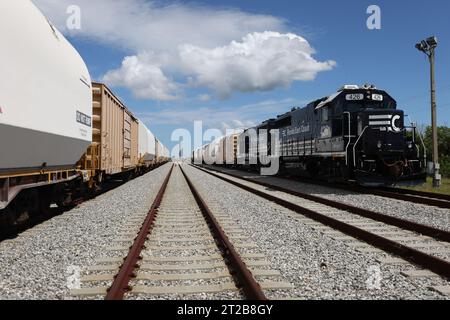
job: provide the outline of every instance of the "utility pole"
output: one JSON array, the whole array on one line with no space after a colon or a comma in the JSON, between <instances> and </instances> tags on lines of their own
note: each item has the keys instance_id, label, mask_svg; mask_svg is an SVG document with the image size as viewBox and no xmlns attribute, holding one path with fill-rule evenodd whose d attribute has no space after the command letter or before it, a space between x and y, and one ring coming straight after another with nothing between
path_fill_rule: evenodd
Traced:
<instances>
[{"instance_id":1,"label":"utility pole","mask_svg":"<svg viewBox=\"0 0 450 320\"><path fill-rule=\"evenodd\" d=\"M431 37L425 40L424 40L417 44L416 43L416 48L420 51L424 52L428 56L430 64L430 71L431 93L431 102L432 124L432 134L433 156L433 187L438 188L441 186L441 176L439 172L440 168L439 162L438 143L437 115L436 94L435 71L435 50L437 46L438 42L436 37Z\"/></svg>"}]
</instances>

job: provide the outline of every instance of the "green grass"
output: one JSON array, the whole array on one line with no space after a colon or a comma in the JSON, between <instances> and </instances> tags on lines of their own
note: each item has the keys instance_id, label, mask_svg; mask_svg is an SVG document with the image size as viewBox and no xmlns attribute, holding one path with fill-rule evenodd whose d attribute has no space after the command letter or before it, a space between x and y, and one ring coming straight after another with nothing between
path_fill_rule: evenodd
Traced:
<instances>
[{"instance_id":1,"label":"green grass","mask_svg":"<svg viewBox=\"0 0 450 320\"><path fill-rule=\"evenodd\" d=\"M406 189L410 189L414 190L427 192L438 193L449 195L450 195L450 178L442 178L442 184L440 188L439 189L433 188L432 183L432 178L428 177L427 180L426 184L414 187L409 187Z\"/></svg>"}]
</instances>

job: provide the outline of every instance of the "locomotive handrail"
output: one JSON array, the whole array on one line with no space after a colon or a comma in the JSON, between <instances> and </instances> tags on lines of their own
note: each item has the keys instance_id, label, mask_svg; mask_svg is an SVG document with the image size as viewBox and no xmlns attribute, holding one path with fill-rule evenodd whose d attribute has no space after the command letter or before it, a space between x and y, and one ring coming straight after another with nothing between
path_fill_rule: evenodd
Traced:
<instances>
[{"instance_id":1,"label":"locomotive handrail","mask_svg":"<svg viewBox=\"0 0 450 320\"><path fill-rule=\"evenodd\" d=\"M353 147L353 158L355 168L356 166L356 147L358 144L360 140L363 136L367 128L369 128L369 126L366 126L357 140L354 146Z\"/></svg>"},{"instance_id":2,"label":"locomotive handrail","mask_svg":"<svg viewBox=\"0 0 450 320\"><path fill-rule=\"evenodd\" d=\"M348 133L347 138L348 136L348 142L345 150L346 152L345 156L346 158L346 164L348 167L348 149L351 143L351 113L347 111L342 114L348 114Z\"/></svg>"},{"instance_id":3,"label":"locomotive handrail","mask_svg":"<svg viewBox=\"0 0 450 320\"><path fill-rule=\"evenodd\" d=\"M424 165L426 168L427 164L427 150L425 145L424 142L421 132L418 129L417 131L418 135L421 141L424 152ZM412 127L412 128L416 129L417 128L415 124L415 122L411 121L411 119L408 114L408 116L407 116ZM414 135L415 137L416 130L414 130Z\"/></svg>"},{"instance_id":4,"label":"locomotive handrail","mask_svg":"<svg viewBox=\"0 0 450 320\"><path fill-rule=\"evenodd\" d=\"M421 141L422 145L424 149L424 164L426 167L427 163L426 163L427 161L427 150L424 143L422 136L422 135L419 131L418 135Z\"/></svg>"}]
</instances>

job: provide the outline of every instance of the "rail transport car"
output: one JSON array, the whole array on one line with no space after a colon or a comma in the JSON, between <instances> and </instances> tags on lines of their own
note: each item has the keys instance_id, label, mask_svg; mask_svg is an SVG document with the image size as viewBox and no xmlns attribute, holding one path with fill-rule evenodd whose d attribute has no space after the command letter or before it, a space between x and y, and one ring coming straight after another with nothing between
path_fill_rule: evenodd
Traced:
<instances>
[{"instance_id":1,"label":"rail transport car","mask_svg":"<svg viewBox=\"0 0 450 320\"><path fill-rule=\"evenodd\" d=\"M346 85L333 94L310 103L305 108L293 108L290 112L268 120L256 127L248 129L239 136L237 161L239 166L248 169L257 169L263 166L260 160L263 155L279 160L281 170L286 173L331 181L349 182L367 186L378 186L400 184L422 184L426 179L424 147L423 142L414 125L406 126L404 111L397 109L397 102L385 91L379 90L374 85L365 85L361 87L354 85ZM279 135L273 151L271 130L278 130Z\"/></svg>"},{"instance_id":2,"label":"rail transport car","mask_svg":"<svg viewBox=\"0 0 450 320\"><path fill-rule=\"evenodd\" d=\"M90 74L81 56L58 30L39 10L30 0L1 0L0 5L0 68L3 80L0 89L0 219L11 221L25 219L33 212L49 206L62 182L67 182L77 179L76 163L91 143L92 99Z\"/></svg>"},{"instance_id":3,"label":"rail transport car","mask_svg":"<svg viewBox=\"0 0 450 320\"><path fill-rule=\"evenodd\" d=\"M215 156L216 160L216 164L221 165L227 165L234 166L236 163L237 146L238 138L239 134L233 134L221 138L217 141L216 154Z\"/></svg>"},{"instance_id":4,"label":"rail transport car","mask_svg":"<svg viewBox=\"0 0 450 320\"><path fill-rule=\"evenodd\" d=\"M195 149L192 154L192 158L191 160L192 164L201 164L203 160L202 161L203 151L203 145L202 147Z\"/></svg>"},{"instance_id":5,"label":"rail transport car","mask_svg":"<svg viewBox=\"0 0 450 320\"><path fill-rule=\"evenodd\" d=\"M221 139L215 139L213 142L206 146L206 153L204 153L204 161L209 164L215 164L222 165L223 163L223 158L221 158L220 149ZM223 152L222 155L223 157Z\"/></svg>"},{"instance_id":6,"label":"rail transport car","mask_svg":"<svg viewBox=\"0 0 450 320\"><path fill-rule=\"evenodd\" d=\"M335 94L311 103L305 108L295 110L270 123L270 127L281 127L280 137L281 158L285 168L293 172L304 171L311 176L318 175L335 179L356 181L358 184L371 186L388 185L399 183L423 183L426 177L424 158L421 154L419 146L421 142L416 140L417 135L415 127L408 127L405 123L405 113L397 108L397 103L386 91L378 90L374 85L366 85L362 87L354 86L345 86ZM409 128L414 132L409 138L407 134Z\"/></svg>"},{"instance_id":7,"label":"rail transport car","mask_svg":"<svg viewBox=\"0 0 450 320\"><path fill-rule=\"evenodd\" d=\"M226 164L232 164L234 167L237 163L238 139L239 135L239 134L233 134L227 137L226 136L227 142L227 147L229 147L229 149L227 149L227 152L225 157L226 161Z\"/></svg>"},{"instance_id":8,"label":"rail transport car","mask_svg":"<svg viewBox=\"0 0 450 320\"><path fill-rule=\"evenodd\" d=\"M97 83L92 83L92 93L93 97L92 110L92 142L87 151L80 160L78 168L83 174L85 181L89 181L89 188L93 188L101 184L104 179L114 176L127 180L137 173L139 163L138 150L139 126L139 121L114 94L105 84Z\"/></svg>"},{"instance_id":9,"label":"rail transport car","mask_svg":"<svg viewBox=\"0 0 450 320\"><path fill-rule=\"evenodd\" d=\"M166 163L171 161L171 158L170 151L167 147L163 146L163 156L164 154L163 162Z\"/></svg>"},{"instance_id":10,"label":"rail transport car","mask_svg":"<svg viewBox=\"0 0 450 320\"><path fill-rule=\"evenodd\" d=\"M139 121L104 84L92 83L88 69L80 55L48 19L28 0L5 0L0 2L0 35L0 69L5 80L0 89L0 227L21 225L35 215L47 212L53 203L61 207L71 204L91 191L98 191L105 179L112 178L125 180L142 173L141 168L147 166L156 156L156 139L149 130L141 126L145 131L143 140L139 146ZM161 165L168 161L168 150L161 144L161 158L157 165Z\"/></svg>"},{"instance_id":11,"label":"rail transport car","mask_svg":"<svg viewBox=\"0 0 450 320\"><path fill-rule=\"evenodd\" d=\"M162 144L157 138L156 140L156 161L158 164L165 163L169 162L171 160L170 153L169 149Z\"/></svg>"},{"instance_id":12,"label":"rail transport car","mask_svg":"<svg viewBox=\"0 0 450 320\"><path fill-rule=\"evenodd\" d=\"M210 164L223 165L227 164L232 165L236 163L237 147L237 143L238 135L236 134L216 139L211 143L198 148L193 151L191 159L192 163L206 163Z\"/></svg>"},{"instance_id":13,"label":"rail transport car","mask_svg":"<svg viewBox=\"0 0 450 320\"><path fill-rule=\"evenodd\" d=\"M141 122L139 122L139 137L138 141L139 153L139 163L141 171L145 172L152 168L156 163L156 141L155 137L151 131Z\"/></svg>"},{"instance_id":14,"label":"rail transport car","mask_svg":"<svg viewBox=\"0 0 450 320\"><path fill-rule=\"evenodd\" d=\"M225 137L223 137L216 140L217 145L216 149L215 160L216 161L215 164L219 165L223 165L225 164L226 150L226 141Z\"/></svg>"}]
</instances>

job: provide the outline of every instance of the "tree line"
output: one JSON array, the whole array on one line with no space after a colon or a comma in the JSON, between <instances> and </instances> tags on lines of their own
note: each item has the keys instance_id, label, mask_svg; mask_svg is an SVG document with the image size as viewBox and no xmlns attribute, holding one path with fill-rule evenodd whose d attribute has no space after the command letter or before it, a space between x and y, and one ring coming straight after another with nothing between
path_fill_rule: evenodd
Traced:
<instances>
[{"instance_id":1,"label":"tree line","mask_svg":"<svg viewBox=\"0 0 450 320\"><path fill-rule=\"evenodd\" d=\"M450 177L450 128L446 126L439 126L438 129L438 141L439 157L439 161L441 169L441 173L443 176ZM427 157L428 161L432 161L432 130L431 125L427 127L423 128L422 132L424 139L424 143L427 150Z\"/></svg>"}]
</instances>

